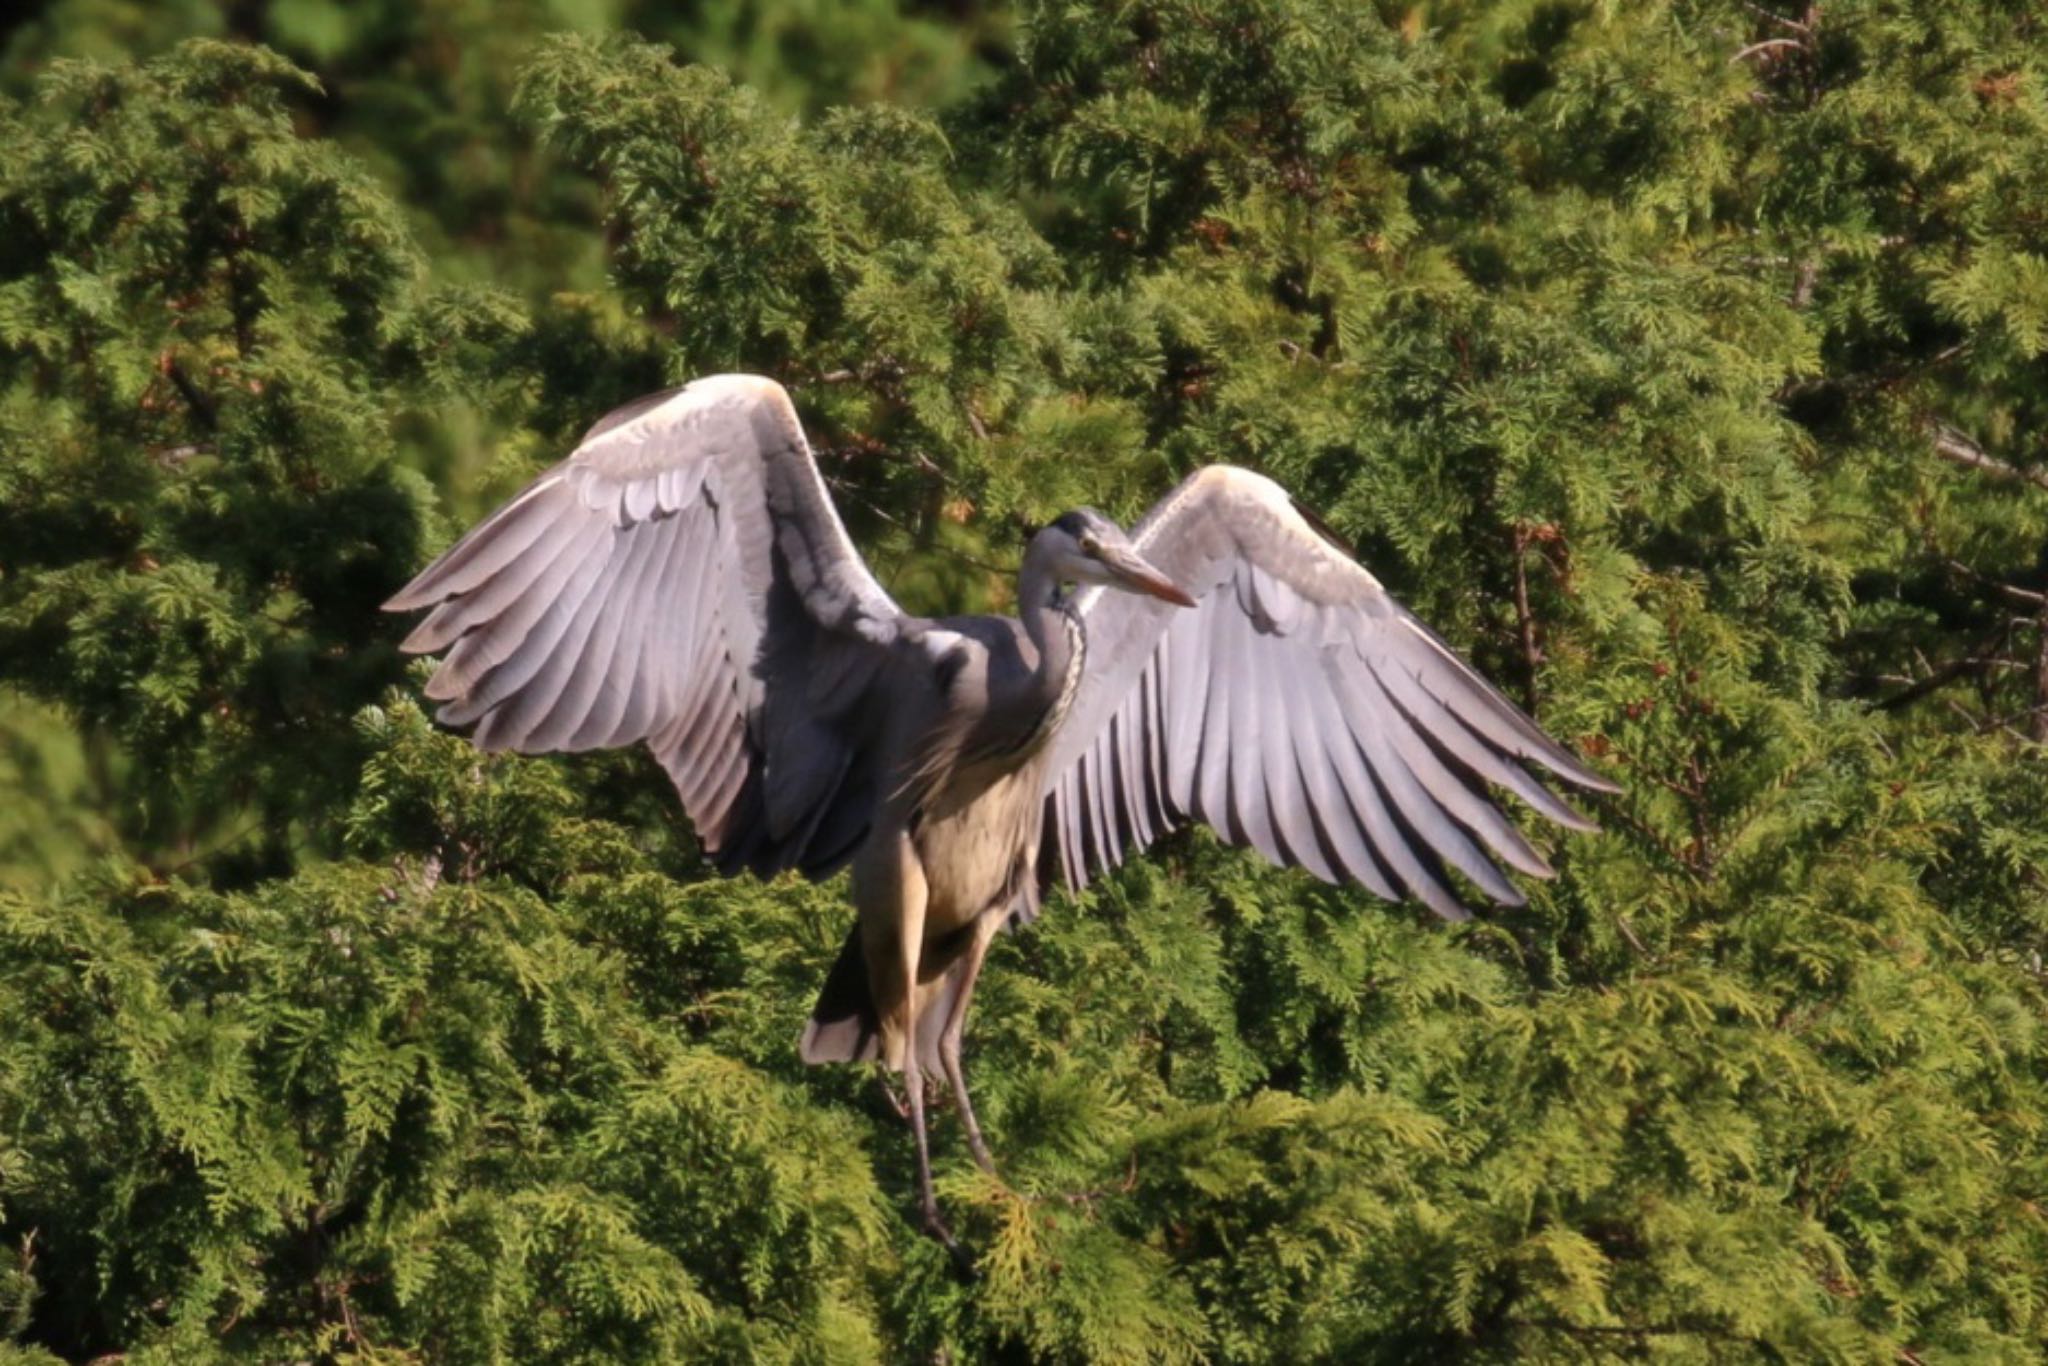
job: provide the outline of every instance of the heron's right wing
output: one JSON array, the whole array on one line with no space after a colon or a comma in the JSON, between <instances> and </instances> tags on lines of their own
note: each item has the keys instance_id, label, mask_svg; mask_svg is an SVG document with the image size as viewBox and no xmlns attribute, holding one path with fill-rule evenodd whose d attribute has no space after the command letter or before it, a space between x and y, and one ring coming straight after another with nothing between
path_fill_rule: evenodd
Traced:
<instances>
[{"instance_id":1,"label":"heron's right wing","mask_svg":"<svg viewBox=\"0 0 2048 1366\"><path fill-rule=\"evenodd\" d=\"M386 604L387 610L433 609L403 643L409 653L447 653L427 689L446 725L471 725L479 748L533 753L646 744L671 776L706 848L724 870L831 872L864 836L880 784L872 709L900 686L907 619L868 571L834 511L785 390L767 378L722 374L640 400L599 420L572 454L462 538Z\"/></svg>"},{"instance_id":2,"label":"heron's right wing","mask_svg":"<svg viewBox=\"0 0 2048 1366\"><path fill-rule=\"evenodd\" d=\"M1530 775L1525 762L1585 788L1614 790L1516 708L1305 517L1279 485L1248 471L1213 465L1189 477L1145 518L1132 537L1147 560L1198 601L1190 610L1131 593L1090 587L1076 603L1085 623L1086 652L1076 697L1049 745L1043 866L1056 865L1074 888L1178 824L1201 820L1227 839L1329 880L1358 882L1391 899L1411 894L1448 918L1466 915L1444 872L1448 864L1498 901L1518 903L1522 896L1492 860L1539 877L1550 871L1497 806L1492 790L1502 788L1554 821L1580 830L1593 827Z\"/></svg>"}]
</instances>

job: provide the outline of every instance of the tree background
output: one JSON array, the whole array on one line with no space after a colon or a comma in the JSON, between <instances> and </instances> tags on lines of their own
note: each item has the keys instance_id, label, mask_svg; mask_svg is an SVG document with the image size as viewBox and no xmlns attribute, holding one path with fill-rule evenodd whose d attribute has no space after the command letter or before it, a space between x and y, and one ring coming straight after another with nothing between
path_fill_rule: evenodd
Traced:
<instances>
[{"instance_id":1,"label":"tree background","mask_svg":"<svg viewBox=\"0 0 2048 1366\"><path fill-rule=\"evenodd\" d=\"M1801 9L1724 0L991 2L46 0L0 36L0 1361L1232 1360L2038 1361L2048 1340L2048 898L2048 441L2048 33L2035 6L2010 0L1847 0ZM857 538L910 609L1003 608L1025 526L1083 502L1129 518L1191 466L1224 459L1269 471L1314 504L1409 603L1624 786L1596 839L1535 834L1561 872L1523 907L1456 926L1273 870L1191 833L997 945L968 1046L1004 1181L981 1177L947 1117L936 1134L942 1193L983 1274L966 1286L910 1224L910 1144L870 1076L798 1065L793 1041L849 918L840 887L711 880L658 772L638 754L487 760L427 722L379 601L616 400L730 367L789 384Z\"/></svg>"}]
</instances>

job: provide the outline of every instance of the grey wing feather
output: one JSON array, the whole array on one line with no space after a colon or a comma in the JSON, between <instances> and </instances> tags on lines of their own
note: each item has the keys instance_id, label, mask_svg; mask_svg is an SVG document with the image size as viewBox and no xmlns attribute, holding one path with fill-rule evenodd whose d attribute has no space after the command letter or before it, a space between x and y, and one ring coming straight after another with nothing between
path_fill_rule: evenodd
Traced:
<instances>
[{"instance_id":1,"label":"grey wing feather","mask_svg":"<svg viewBox=\"0 0 2048 1366\"><path fill-rule=\"evenodd\" d=\"M427 689L446 724L471 725L481 748L538 752L647 744L671 777L708 850L725 870L797 868L818 877L842 864L866 829L882 786L872 712L908 658L895 648L907 620L862 563L831 505L786 392L763 377L714 376L625 405L593 425L575 452L462 538L385 605L392 611L432 609L403 644L410 653L447 653ZM820 675L836 682L821 696Z\"/></svg>"},{"instance_id":2,"label":"grey wing feather","mask_svg":"<svg viewBox=\"0 0 2048 1366\"><path fill-rule=\"evenodd\" d=\"M1398 603L1269 479L1225 465L1193 475L1157 505L1133 533L1140 552L1199 602L1184 610L1141 596L1090 587L1076 603L1087 631L1086 676L1050 744L1046 762L1046 835L1040 863L1077 888L1176 825L1195 820L1279 863L1304 867L1325 879L1357 881L1385 897L1413 896L1449 919L1466 916L1446 870L1453 869L1494 900L1517 905L1523 898L1495 861L1540 878L1551 870L1496 804L1491 788L1505 788L1545 817L1574 829L1595 828L1532 775L1532 764L1584 789L1616 790L1545 733Z\"/></svg>"}]
</instances>

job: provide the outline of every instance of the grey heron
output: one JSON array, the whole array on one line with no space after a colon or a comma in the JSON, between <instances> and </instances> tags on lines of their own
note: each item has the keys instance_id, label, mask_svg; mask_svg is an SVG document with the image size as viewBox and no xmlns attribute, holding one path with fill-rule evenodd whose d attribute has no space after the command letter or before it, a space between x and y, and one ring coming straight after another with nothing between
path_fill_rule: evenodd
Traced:
<instances>
[{"instance_id":1,"label":"grey heron","mask_svg":"<svg viewBox=\"0 0 2048 1366\"><path fill-rule=\"evenodd\" d=\"M829 876L849 865L856 922L800 1042L806 1062L874 1060L902 1074L916 1146L923 1227L952 1247L932 1189L923 1078L946 1077L975 1160L993 1168L961 1071L961 1036L977 975L999 929L1036 918L1044 885L1059 878L1075 889L1188 821L1329 882L1361 884L1390 901L1410 895L1451 920L1467 915L1446 868L1502 904L1524 900L1500 865L1540 879L1552 871L1494 801L1496 787L1572 830L1595 828L1531 774L1530 763L1583 788L1612 791L1398 603L1271 479L1222 464L1196 471L1158 503L1129 535L1094 510L1067 512L1029 539L1018 584L1018 616L917 617L903 612L868 570L834 510L787 392L766 377L721 374L634 402L599 420L570 455L469 532L385 605L393 612L432 608L403 643L410 653L446 653L426 689L445 725L470 727L477 747L530 753L645 744L670 777L711 861L722 874Z\"/></svg>"}]
</instances>

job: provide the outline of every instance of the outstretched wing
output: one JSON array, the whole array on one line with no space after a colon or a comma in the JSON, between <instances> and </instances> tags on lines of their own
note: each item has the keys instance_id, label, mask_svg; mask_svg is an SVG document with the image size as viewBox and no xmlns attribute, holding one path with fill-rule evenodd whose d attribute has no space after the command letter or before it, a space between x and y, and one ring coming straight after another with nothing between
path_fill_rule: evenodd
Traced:
<instances>
[{"instance_id":1,"label":"outstretched wing","mask_svg":"<svg viewBox=\"0 0 2048 1366\"><path fill-rule=\"evenodd\" d=\"M385 605L391 611L433 608L403 643L409 653L447 653L426 690L446 725L472 725L478 747L534 753L646 743L672 778L706 848L726 871L795 868L819 877L845 861L866 831L880 783L870 713L902 659L891 649L910 621L869 573L832 508L786 391L767 378L722 374L634 402L598 421L574 452L470 532Z\"/></svg>"},{"instance_id":2,"label":"outstretched wing","mask_svg":"<svg viewBox=\"0 0 2048 1366\"><path fill-rule=\"evenodd\" d=\"M1075 604L1087 628L1084 676L1048 754L1044 867L1054 861L1075 889L1185 820L1203 821L1228 840L1331 881L1355 881L1392 900L1411 894L1449 919L1467 916L1444 874L1448 864L1501 903L1523 902L1493 859L1538 877L1551 871L1496 805L1489 787L1503 787L1552 820L1575 829L1594 828L1529 774L1527 760L1585 788L1616 790L1563 749L1385 592L1379 582L1306 519L1280 485L1245 470L1213 465L1191 476L1151 511L1132 535L1140 553L1199 602L1188 610L1129 593L1090 587Z\"/></svg>"}]
</instances>

